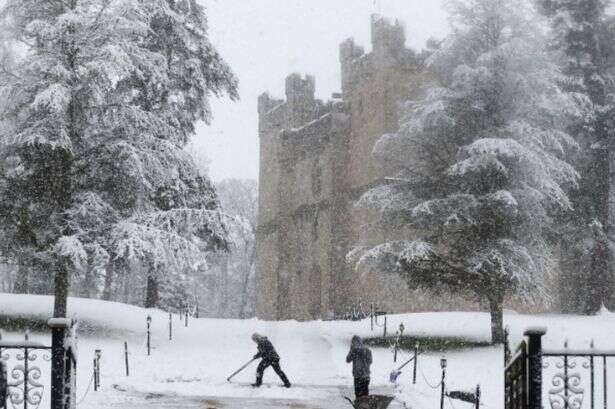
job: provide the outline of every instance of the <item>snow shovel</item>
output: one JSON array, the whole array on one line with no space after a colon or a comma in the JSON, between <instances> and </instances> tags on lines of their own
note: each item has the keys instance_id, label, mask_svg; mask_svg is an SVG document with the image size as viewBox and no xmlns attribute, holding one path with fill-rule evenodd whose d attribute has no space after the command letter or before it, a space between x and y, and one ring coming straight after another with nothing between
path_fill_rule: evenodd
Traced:
<instances>
[{"instance_id":1,"label":"snow shovel","mask_svg":"<svg viewBox=\"0 0 615 409\"><path fill-rule=\"evenodd\" d=\"M227 380L229 383L231 379L246 368L253 362L258 359L252 358L254 359L252 359L241 367L227 378Z\"/></svg>"},{"instance_id":2,"label":"snow shovel","mask_svg":"<svg viewBox=\"0 0 615 409\"><path fill-rule=\"evenodd\" d=\"M343 397L356 409L386 409L395 398L388 396L376 395L367 396L358 398L353 402L349 397Z\"/></svg>"},{"instance_id":3,"label":"snow shovel","mask_svg":"<svg viewBox=\"0 0 615 409\"><path fill-rule=\"evenodd\" d=\"M390 374L389 379L391 383L395 383L397 379L402 372L401 370L410 363L417 357L415 356L414 356L404 363L398 368L393 370ZM419 352L417 356L423 353Z\"/></svg>"}]
</instances>

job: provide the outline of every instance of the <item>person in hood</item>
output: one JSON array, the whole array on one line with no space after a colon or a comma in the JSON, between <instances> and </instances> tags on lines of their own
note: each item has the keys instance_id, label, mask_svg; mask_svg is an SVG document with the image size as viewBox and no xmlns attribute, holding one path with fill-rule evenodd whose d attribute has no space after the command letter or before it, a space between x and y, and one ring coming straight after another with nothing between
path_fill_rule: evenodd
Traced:
<instances>
[{"instance_id":1,"label":"person in hood","mask_svg":"<svg viewBox=\"0 0 615 409\"><path fill-rule=\"evenodd\" d=\"M372 363L372 354L370 349L363 345L363 342L359 336L356 335L352 338L350 350L346 358L346 363L353 363L353 374L356 399L357 398L369 395L369 386L371 373L370 371L370 367Z\"/></svg>"},{"instance_id":2,"label":"person in hood","mask_svg":"<svg viewBox=\"0 0 615 409\"><path fill-rule=\"evenodd\" d=\"M252 335L252 339L257 345L258 352L254 357L254 359L262 359L257 368L256 377L256 382L251 386L260 387L262 383L263 376L265 369L271 366L283 382L285 387L290 388L291 385L287 377L280 367L280 358L272 344L266 336L264 336L256 333Z\"/></svg>"}]
</instances>

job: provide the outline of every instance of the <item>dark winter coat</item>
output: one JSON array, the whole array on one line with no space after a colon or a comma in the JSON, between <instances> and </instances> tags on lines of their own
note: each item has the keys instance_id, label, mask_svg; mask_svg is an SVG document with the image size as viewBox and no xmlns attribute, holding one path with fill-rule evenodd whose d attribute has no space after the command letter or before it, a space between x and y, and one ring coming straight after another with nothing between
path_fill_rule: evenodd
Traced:
<instances>
[{"instance_id":1,"label":"dark winter coat","mask_svg":"<svg viewBox=\"0 0 615 409\"><path fill-rule=\"evenodd\" d=\"M254 357L255 360L261 358L268 362L279 362L280 358L271 342L269 341L267 337L261 337L256 341L257 345L258 353Z\"/></svg>"},{"instance_id":2,"label":"dark winter coat","mask_svg":"<svg viewBox=\"0 0 615 409\"><path fill-rule=\"evenodd\" d=\"M351 343L351 348L346 359L347 363L353 362L353 378L369 379L371 374L370 370L370 366L372 363L372 354L370 349L364 346L360 337L354 336Z\"/></svg>"}]
</instances>

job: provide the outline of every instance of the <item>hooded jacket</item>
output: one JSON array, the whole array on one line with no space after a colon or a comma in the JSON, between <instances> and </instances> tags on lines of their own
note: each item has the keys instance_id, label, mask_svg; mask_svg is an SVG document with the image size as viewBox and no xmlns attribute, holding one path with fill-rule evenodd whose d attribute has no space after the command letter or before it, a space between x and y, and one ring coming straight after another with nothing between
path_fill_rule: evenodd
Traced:
<instances>
[{"instance_id":1,"label":"hooded jacket","mask_svg":"<svg viewBox=\"0 0 615 409\"><path fill-rule=\"evenodd\" d=\"M254 359L262 358L269 362L276 362L280 360L280 358L272 344L267 337L262 335L254 334L253 338L257 344L257 348L258 352L254 357Z\"/></svg>"},{"instance_id":2,"label":"hooded jacket","mask_svg":"<svg viewBox=\"0 0 615 409\"><path fill-rule=\"evenodd\" d=\"M353 362L353 378L361 378L365 379L370 377L370 366L372 362L372 354L370 349L364 346L360 337L355 335L352 339L350 350L346 358L347 363Z\"/></svg>"}]
</instances>

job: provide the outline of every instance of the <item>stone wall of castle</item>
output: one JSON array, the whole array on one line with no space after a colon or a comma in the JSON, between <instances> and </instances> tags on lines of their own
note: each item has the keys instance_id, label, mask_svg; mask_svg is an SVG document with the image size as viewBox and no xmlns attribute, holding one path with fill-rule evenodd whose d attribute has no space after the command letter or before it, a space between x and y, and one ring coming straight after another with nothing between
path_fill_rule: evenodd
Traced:
<instances>
[{"instance_id":1,"label":"stone wall of castle","mask_svg":"<svg viewBox=\"0 0 615 409\"><path fill-rule=\"evenodd\" d=\"M437 295L416 291L410 293L401 278L359 273L346 263L346 254L356 245L376 245L387 239L410 239L415 233L409 230L385 228L378 223L378 215L354 208L355 201L369 188L384 183L391 170L380 166L372 157L373 145L381 135L398 130L399 103L420 97L422 90L432 79L413 52L405 47L405 33L401 23L374 17L372 21L372 50L368 55L350 39L340 45L341 81L342 93L327 103L315 99L315 79L309 76L291 75L286 80L286 99L278 100L264 93L258 100L260 147L260 164L259 225L257 237L257 314L260 318L275 320L324 318L344 313L349 306L361 302L377 301L383 309L394 312L428 310L477 309L479 305L448 295Z\"/></svg>"}]
</instances>

